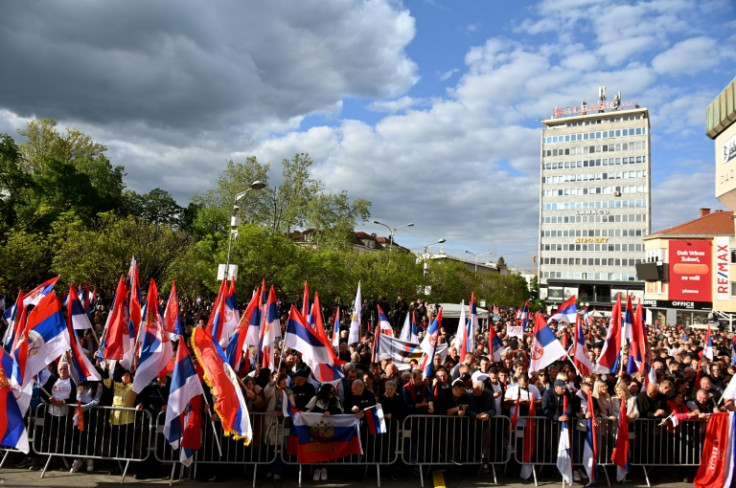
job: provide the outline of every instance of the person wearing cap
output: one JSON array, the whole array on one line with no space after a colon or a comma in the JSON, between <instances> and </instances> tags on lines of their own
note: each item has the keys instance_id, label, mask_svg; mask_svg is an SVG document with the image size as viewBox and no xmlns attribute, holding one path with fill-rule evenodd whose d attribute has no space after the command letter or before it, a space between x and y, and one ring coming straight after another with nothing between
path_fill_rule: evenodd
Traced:
<instances>
[{"instance_id":1,"label":"person wearing cap","mask_svg":"<svg viewBox=\"0 0 736 488\"><path fill-rule=\"evenodd\" d=\"M493 394L485 388L484 375L477 371L472 382L472 392L468 409L468 416L476 422L472 430L480 429L481 433L481 458L482 470L485 474L489 472L488 462L490 452L491 436L491 425L490 418L496 415ZM497 447L502 450L502 445Z\"/></svg>"},{"instance_id":2,"label":"person wearing cap","mask_svg":"<svg viewBox=\"0 0 736 488\"><path fill-rule=\"evenodd\" d=\"M306 405L316 394L316 389L312 384L308 382L309 373L304 369L298 369L293 378L293 382L291 386L291 390L293 395L295 408L300 411L305 411Z\"/></svg>"},{"instance_id":3,"label":"person wearing cap","mask_svg":"<svg viewBox=\"0 0 736 488\"><path fill-rule=\"evenodd\" d=\"M554 381L553 388L548 388L542 398L542 414L551 419L557 421L569 421L574 414L574 407L577 402L573 401L572 395L568 388L564 380L559 379ZM567 398L567 410L564 409L564 399Z\"/></svg>"}]
</instances>

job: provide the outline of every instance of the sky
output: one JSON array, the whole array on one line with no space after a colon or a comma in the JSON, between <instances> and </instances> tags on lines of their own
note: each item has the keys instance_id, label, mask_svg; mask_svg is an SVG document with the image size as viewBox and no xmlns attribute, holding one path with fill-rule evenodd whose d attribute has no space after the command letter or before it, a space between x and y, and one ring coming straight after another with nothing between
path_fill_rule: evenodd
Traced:
<instances>
[{"instance_id":1,"label":"sky","mask_svg":"<svg viewBox=\"0 0 736 488\"><path fill-rule=\"evenodd\" d=\"M609 99L620 90L623 101L649 108L651 124L652 231L657 231L697 217L699 208L725 208L714 197L714 143L705 134L705 109L736 75L736 4L730 0L657 0L647 1L551 0L508 2L497 0L285 0L204 2L191 0L96 2L85 0L41 0L30 2L3 2L0 29L4 68L0 72L0 131L22 140L16 132L34 118L56 118L60 128L77 128L107 146L111 161L126 168L126 187L141 193L162 187L183 205L213 186L229 159L240 163L252 155L271 166L270 183L279 184L281 161L303 151L314 159L313 174L330 191L372 201L371 219L358 228L387 237L387 228L369 222L376 219L392 227L415 223L396 232L396 243L415 250L444 238L446 242L431 249L478 261L503 257L508 264L529 271L538 242L541 121L551 117L554 108L595 101L599 86L606 86Z\"/></svg>"}]
</instances>

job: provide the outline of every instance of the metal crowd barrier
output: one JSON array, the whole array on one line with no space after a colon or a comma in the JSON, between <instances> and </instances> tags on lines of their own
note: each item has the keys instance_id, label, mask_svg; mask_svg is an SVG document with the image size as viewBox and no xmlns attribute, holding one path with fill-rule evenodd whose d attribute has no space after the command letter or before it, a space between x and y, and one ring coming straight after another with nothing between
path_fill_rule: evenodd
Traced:
<instances>
[{"instance_id":1,"label":"metal crowd barrier","mask_svg":"<svg viewBox=\"0 0 736 488\"><path fill-rule=\"evenodd\" d=\"M385 419L387 430L385 434L369 434L363 421L360 425L361 446L363 451L363 455L350 455L337 460L318 464L322 466L343 466L356 465L365 467L364 477L367 473L368 469L373 464L376 468L377 487L381 488L381 466L395 464L398 460L400 448L399 437L400 424L390 419ZM302 486L303 471L304 465L298 462L296 455L288 453L286 449L281 449L280 454L284 463L288 465L299 465L299 486ZM283 433L288 439L289 431L288 426ZM286 446L286 437L283 445Z\"/></svg>"},{"instance_id":2,"label":"metal crowd barrier","mask_svg":"<svg viewBox=\"0 0 736 488\"><path fill-rule=\"evenodd\" d=\"M682 420L675 428L670 421L663 426L660 419L639 419L630 425L631 449L631 464L641 466L644 471L647 486L651 486L647 467L665 466L694 467L700 466L707 420Z\"/></svg>"},{"instance_id":3,"label":"metal crowd barrier","mask_svg":"<svg viewBox=\"0 0 736 488\"><path fill-rule=\"evenodd\" d=\"M84 430L79 430L74 421L75 405L66 406L66 415L57 415L64 410L54 412L51 405L41 404L36 409L33 423L28 426L32 433L32 450L39 455L48 457L41 474L43 478L53 457L101 460L110 460L125 463L121 480L123 484L130 462L141 462L148 457L152 438L151 417L148 411L121 407L101 406L91 409L84 413ZM110 421L114 418L119 419L119 425L113 425Z\"/></svg>"},{"instance_id":4,"label":"metal crowd barrier","mask_svg":"<svg viewBox=\"0 0 736 488\"><path fill-rule=\"evenodd\" d=\"M401 454L404 464L418 466L421 486L424 487L424 479L423 466L455 464L460 465L478 465L487 464L492 468L494 483L497 483L495 465L508 463L511 453L504 443L504 438L509 429L510 419L505 416L492 417L485 421L476 420L465 416L411 415L404 420L402 430L404 444Z\"/></svg>"}]
</instances>

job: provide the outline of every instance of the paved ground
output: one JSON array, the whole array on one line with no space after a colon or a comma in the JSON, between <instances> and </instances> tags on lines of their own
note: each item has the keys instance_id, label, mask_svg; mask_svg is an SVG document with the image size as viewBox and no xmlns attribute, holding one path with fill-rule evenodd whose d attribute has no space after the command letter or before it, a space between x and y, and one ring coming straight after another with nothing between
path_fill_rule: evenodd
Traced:
<instances>
[{"instance_id":1,"label":"paved ground","mask_svg":"<svg viewBox=\"0 0 736 488\"><path fill-rule=\"evenodd\" d=\"M3 487L23 488L28 487L73 488L105 488L120 487L121 477L99 472L71 474L67 471L55 470L47 472L44 478L40 478L41 472L3 467L0 471ZM466 467L451 467L445 470L437 470L425 476L425 488L476 488L491 486L493 481L491 476L478 473L477 469ZM375 468L368 469L367 476L362 468L355 467L349 468L330 468L329 481L314 482L305 467L304 474L304 487L326 488L371 488L377 486ZM252 470L248 468L247 477L242 471L224 476L226 470L220 469L216 471L222 479L213 482L185 479L174 481L174 487L191 488L203 486L225 488L242 488L252 485ZM408 470L389 477L384 471L381 481L381 488L420 488L420 478ZM653 486L668 487L689 487L693 484L683 482L683 477L690 473L671 468L659 474L657 481ZM273 488L298 488L298 475L296 470L291 470L281 482L267 481L261 468L256 481L256 487ZM538 476L538 485L547 487L561 486L561 481L554 467L546 467ZM169 482L167 478L140 480L128 475L125 480L125 485L133 487L168 486ZM534 486L533 482L523 483L520 479L509 477L499 473L499 484L514 487L525 487ZM635 481L624 484L617 484L613 478L615 470L609 469L613 484L619 486L641 487L646 485L640 470L634 472ZM605 479L596 486L606 487Z\"/></svg>"}]
</instances>

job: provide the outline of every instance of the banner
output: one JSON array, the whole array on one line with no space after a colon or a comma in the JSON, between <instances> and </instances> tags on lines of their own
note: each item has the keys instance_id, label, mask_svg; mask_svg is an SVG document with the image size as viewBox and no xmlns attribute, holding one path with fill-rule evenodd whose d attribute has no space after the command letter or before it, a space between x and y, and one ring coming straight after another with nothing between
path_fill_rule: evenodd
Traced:
<instances>
[{"instance_id":1,"label":"banner","mask_svg":"<svg viewBox=\"0 0 736 488\"><path fill-rule=\"evenodd\" d=\"M726 487L731 485L734 465L734 436L734 428L733 424L736 419L734 412L721 412L712 414L707 425L700 466L694 480L694 486L698 488L713 487Z\"/></svg>"},{"instance_id":2,"label":"banner","mask_svg":"<svg viewBox=\"0 0 736 488\"><path fill-rule=\"evenodd\" d=\"M390 354L393 363L397 366L399 370L409 370L411 360L421 361L423 352L419 344L405 341L392 337L380 335L379 339L380 343L379 347L381 352ZM447 343L441 343L437 345L435 353L440 355L444 358L447 352Z\"/></svg>"},{"instance_id":3,"label":"banner","mask_svg":"<svg viewBox=\"0 0 736 488\"><path fill-rule=\"evenodd\" d=\"M293 417L293 423L288 442L287 454L296 455L299 464L325 462L356 454L363 454L358 428L359 420L352 414L344 414L325 416L321 413L313 413L297 412Z\"/></svg>"},{"instance_id":4,"label":"banner","mask_svg":"<svg viewBox=\"0 0 736 488\"><path fill-rule=\"evenodd\" d=\"M701 240L670 240L669 245L669 300L678 301L691 301L710 302L712 295L712 281L711 277L712 257L712 246L711 241Z\"/></svg>"},{"instance_id":5,"label":"banner","mask_svg":"<svg viewBox=\"0 0 736 488\"><path fill-rule=\"evenodd\" d=\"M719 236L714 238L716 261L714 279L714 287L716 290L716 296L717 300L730 300L731 294L730 275L729 271L730 263L729 236Z\"/></svg>"}]
</instances>

